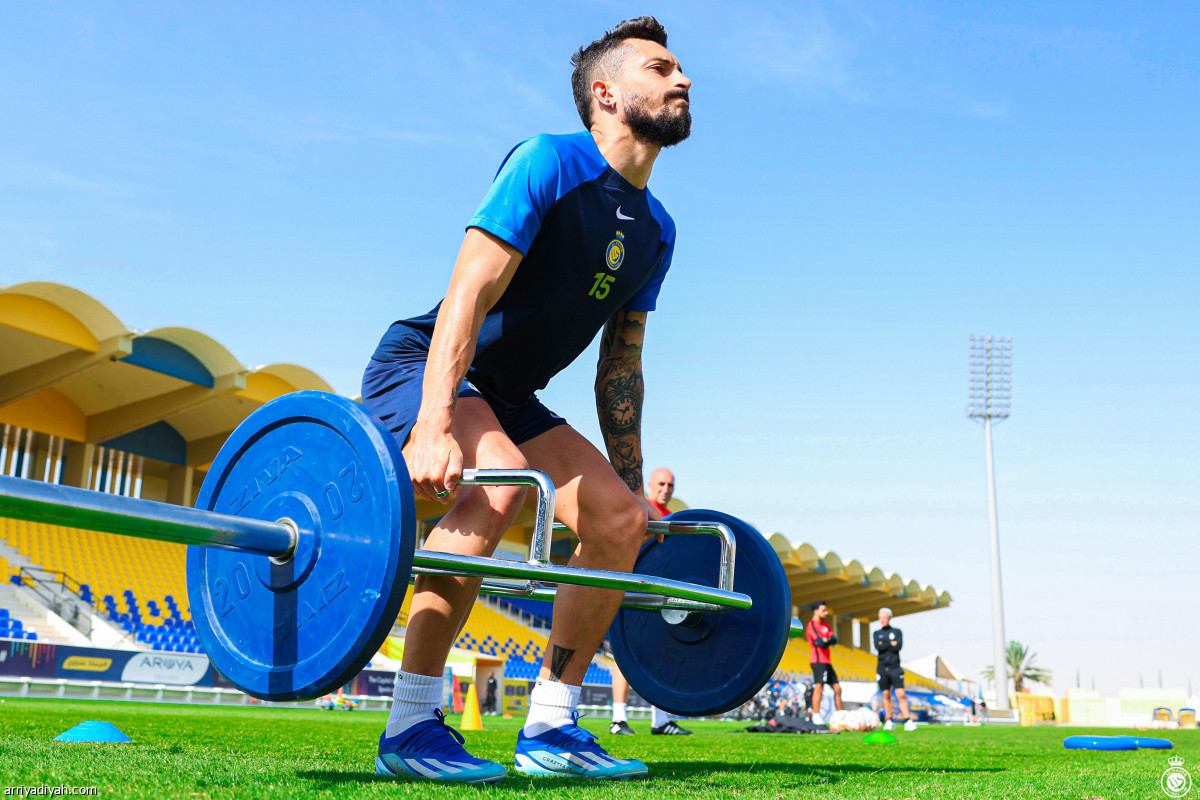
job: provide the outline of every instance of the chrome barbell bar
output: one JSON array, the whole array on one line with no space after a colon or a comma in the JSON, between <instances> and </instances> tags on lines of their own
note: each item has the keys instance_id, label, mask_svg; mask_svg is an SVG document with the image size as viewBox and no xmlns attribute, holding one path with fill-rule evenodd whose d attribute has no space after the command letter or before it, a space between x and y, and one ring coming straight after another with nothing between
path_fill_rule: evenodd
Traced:
<instances>
[{"instance_id":1,"label":"chrome barbell bar","mask_svg":"<svg viewBox=\"0 0 1200 800\"><path fill-rule=\"evenodd\" d=\"M555 590L545 583L589 586L630 592L625 607L643 610L675 610L714 614L751 607L749 596L732 591L735 547L732 533L722 524L653 522L649 532L668 534L706 534L720 536L723 545L717 587L709 587L652 576L551 565L549 556L553 530L554 486L545 474L535 470L464 470L462 485L525 485L537 489L538 502L528 561L520 562L419 550L414 554L414 573L526 580L523 588L488 582L486 592L551 599ZM261 520L0 475L0 516L188 545L230 549L265 555L281 563L291 557L301 533L290 521Z\"/></svg>"}]
</instances>

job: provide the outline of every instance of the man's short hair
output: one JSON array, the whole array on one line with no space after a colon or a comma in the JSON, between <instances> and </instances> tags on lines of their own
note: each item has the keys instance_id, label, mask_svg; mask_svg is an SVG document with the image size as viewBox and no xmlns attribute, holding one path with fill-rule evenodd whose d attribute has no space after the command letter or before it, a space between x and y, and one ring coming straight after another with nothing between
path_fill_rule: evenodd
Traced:
<instances>
[{"instance_id":1,"label":"man's short hair","mask_svg":"<svg viewBox=\"0 0 1200 800\"><path fill-rule=\"evenodd\" d=\"M665 47L667 43L667 32L654 16L644 16L623 21L610 30L602 37L579 49L570 59L574 69L572 75L572 89L577 110L586 128L590 129L592 122L592 101L591 84L600 74L610 78L617 73L626 48L625 41L629 39L641 39L655 42Z\"/></svg>"},{"instance_id":2,"label":"man's short hair","mask_svg":"<svg viewBox=\"0 0 1200 800\"><path fill-rule=\"evenodd\" d=\"M885 614L890 617L894 616L891 609L887 607L884 607L879 609L879 614Z\"/></svg>"},{"instance_id":3,"label":"man's short hair","mask_svg":"<svg viewBox=\"0 0 1200 800\"><path fill-rule=\"evenodd\" d=\"M827 606L827 603L824 601L817 601L811 604L811 610L814 611L823 606Z\"/></svg>"}]
</instances>

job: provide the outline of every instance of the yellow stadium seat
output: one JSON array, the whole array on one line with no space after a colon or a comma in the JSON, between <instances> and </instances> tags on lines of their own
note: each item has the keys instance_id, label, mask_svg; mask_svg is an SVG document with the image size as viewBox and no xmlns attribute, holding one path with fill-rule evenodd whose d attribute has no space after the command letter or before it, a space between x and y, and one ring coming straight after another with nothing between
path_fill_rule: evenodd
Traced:
<instances>
[{"instance_id":1,"label":"yellow stadium seat","mask_svg":"<svg viewBox=\"0 0 1200 800\"><path fill-rule=\"evenodd\" d=\"M470 638L478 645L491 638L496 644L494 658L504 659L514 652L520 655L526 644L533 644L538 654L544 653L548 640L544 632L536 630L516 621L482 601L474 605L460 636L460 641ZM402 611L403 619L407 619L408 598ZM514 645L504 648L509 639L513 639ZM534 660L532 653L524 660ZM471 648L478 650L478 646Z\"/></svg>"},{"instance_id":2,"label":"yellow stadium seat","mask_svg":"<svg viewBox=\"0 0 1200 800\"><path fill-rule=\"evenodd\" d=\"M133 591L145 623L160 625L163 619L150 616L147 607L149 601L154 600L164 613L167 609L164 596L173 595L184 620L190 619L184 573L186 546L171 543L142 540L85 530L4 519L0 529L0 537L24 556L46 569L64 572L75 581L89 586L99 608L103 611L102 597L111 594L120 610L130 610L123 595L126 589ZM8 579L8 564L6 560L0 566L0 578Z\"/></svg>"}]
</instances>

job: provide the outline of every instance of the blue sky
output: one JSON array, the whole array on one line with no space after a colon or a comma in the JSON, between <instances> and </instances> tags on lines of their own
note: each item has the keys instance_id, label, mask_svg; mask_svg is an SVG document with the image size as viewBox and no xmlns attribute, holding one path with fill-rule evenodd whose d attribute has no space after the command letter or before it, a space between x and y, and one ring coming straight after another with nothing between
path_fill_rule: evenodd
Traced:
<instances>
[{"instance_id":1,"label":"blue sky","mask_svg":"<svg viewBox=\"0 0 1200 800\"><path fill-rule=\"evenodd\" d=\"M983 432L964 418L967 338L973 332L1014 337L1014 416L995 431L1009 636L1031 644L1065 689L1081 673L1105 692L1145 683L1200 687L1200 651L1188 614L1200 597L1199 323L1200 91L1194 36L1200 14L1186 4L983 3L573 4L485 4L6 3L0 18L0 283L53 279L91 292L134 328L186 324L212 334L249 365L291 360L317 370L343 392L356 394L362 367L388 322L429 309L443 293L463 228L505 152L525 136L580 128L569 96L569 53L621 18L649 12L661 17L693 86L694 137L661 157L650 185L679 226L675 263L647 332L645 442L648 465L674 468L682 498L952 592L952 608L903 620L912 657L936 650L969 673L991 662ZM596 441L590 353L556 379L542 398Z\"/></svg>"}]
</instances>

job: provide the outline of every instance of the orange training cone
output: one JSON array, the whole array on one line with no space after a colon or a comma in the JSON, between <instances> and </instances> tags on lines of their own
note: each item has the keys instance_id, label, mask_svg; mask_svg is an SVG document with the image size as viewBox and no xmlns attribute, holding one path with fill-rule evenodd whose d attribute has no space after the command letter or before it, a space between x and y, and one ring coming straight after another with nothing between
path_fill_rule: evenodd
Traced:
<instances>
[{"instance_id":1,"label":"orange training cone","mask_svg":"<svg viewBox=\"0 0 1200 800\"><path fill-rule=\"evenodd\" d=\"M483 729L476 687L475 683L471 683L468 688L468 692L460 726L461 730L479 731Z\"/></svg>"}]
</instances>

